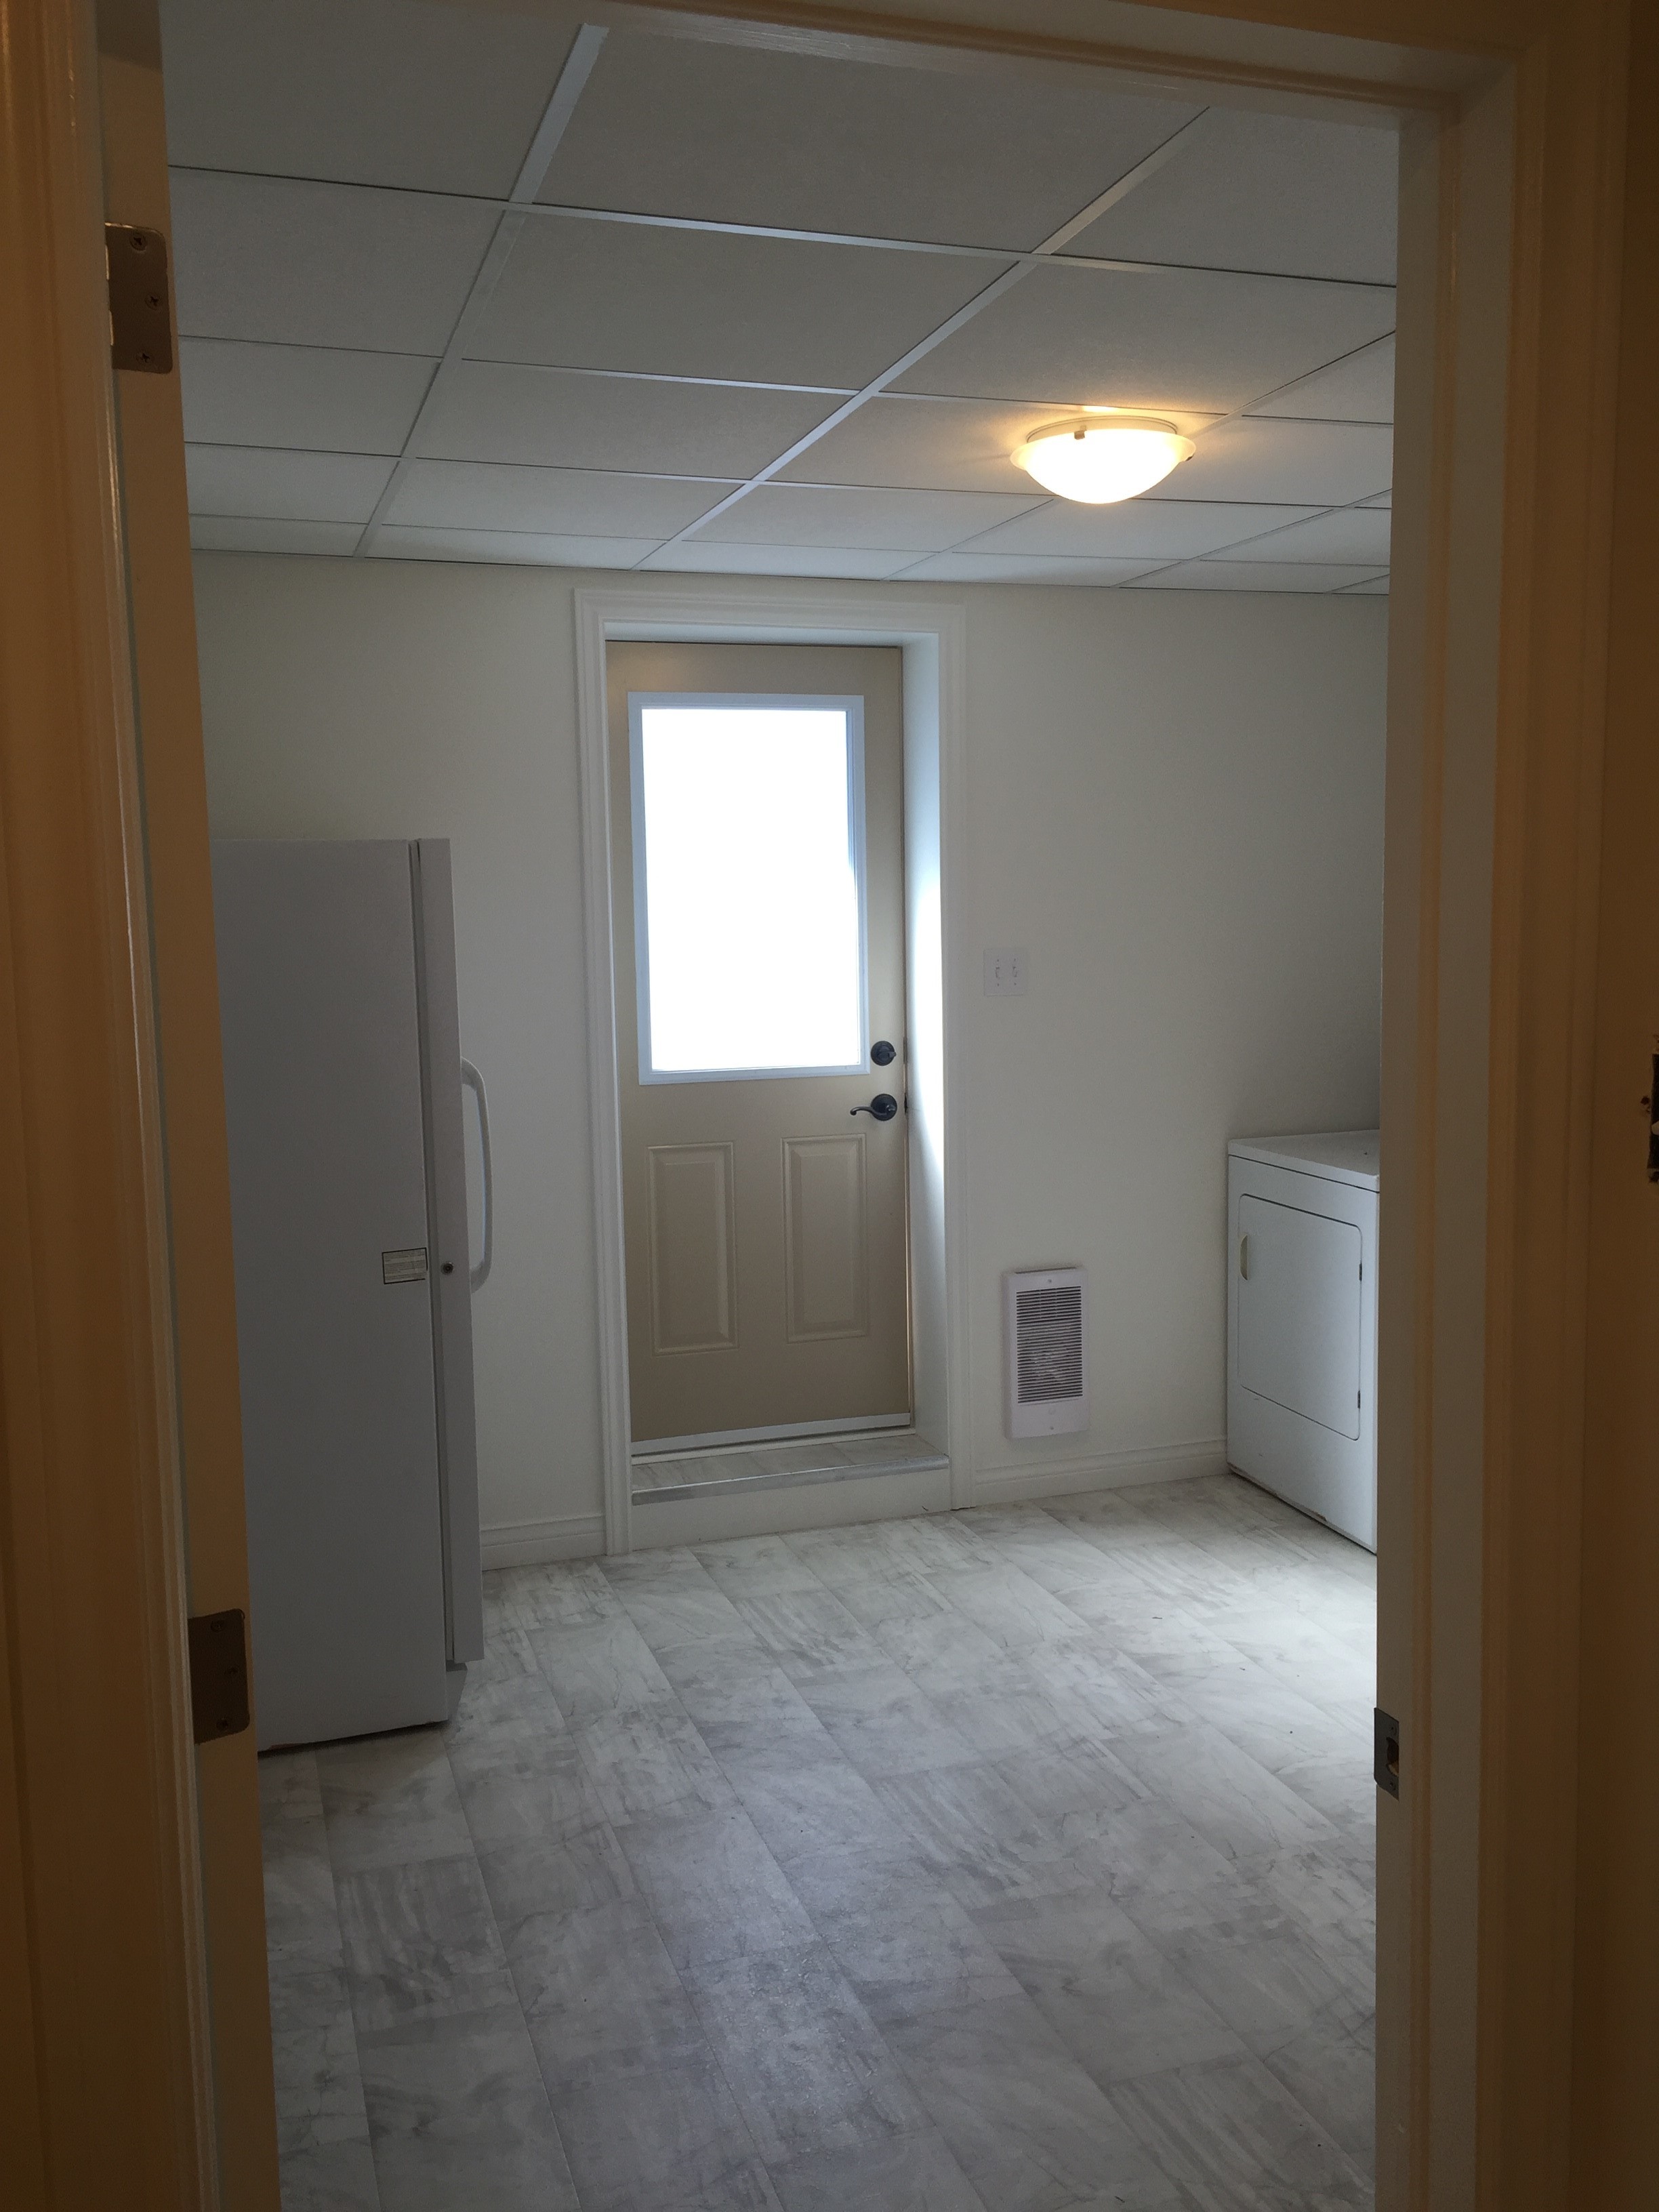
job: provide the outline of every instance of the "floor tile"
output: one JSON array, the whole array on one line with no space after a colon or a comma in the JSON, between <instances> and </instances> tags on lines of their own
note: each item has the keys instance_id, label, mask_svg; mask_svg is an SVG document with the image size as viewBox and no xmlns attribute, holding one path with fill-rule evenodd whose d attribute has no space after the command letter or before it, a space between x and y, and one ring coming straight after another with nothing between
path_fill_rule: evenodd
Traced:
<instances>
[{"instance_id":1,"label":"floor tile","mask_svg":"<svg viewBox=\"0 0 1659 2212\"><path fill-rule=\"evenodd\" d=\"M584 2212L778 2212L775 2194L721 2070L710 2057L649 2070L605 2074L575 2089L552 2091L552 2103Z\"/></svg>"},{"instance_id":2,"label":"floor tile","mask_svg":"<svg viewBox=\"0 0 1659 2212\"><path fill-rule=\"evenodd\" d=\"M484 2014L411 2022L363 2038L364 2088L382 2212L580 2212L578 2197L522 2016L515 2007Z\"/></svg>"},{"instance_id":3,"label":"floor tile","mask_svg":"<svg viewBox=\"0 0 1659 2212\"><path fill-rule=\"evenodd\" d=\"M1020 1984L966 1910L918 1861L901 1850L878 1855L836 1850L793 1863L788 1869L791 1884L863 2005L877 2021L1018 1994Z\"/></svg>"},{"instance_id":4,"label":"floor tile","mask_svg":"<svg viewBox=\"0 0 1659 2212\"><path fill-rule=\"evenodd\" d=\"M932 2129L850 2149L815 2153L771 2168L771 2177L784 2212L986 2212L985 2201L969 2182L940 2134Z\"/></svg>"},{"instance_id":5,"label":"floor tile","mask_svg":"<svg viewBox=\"0 0 1659 2212\"><path fill-rule=\"evenodd\" d=\"M985 2204L1001 2212L1066 2212L1080 2203L1103 2197L1138 2212L1172 2212L1182 2204L1179 2191L1148 2155L1120 2112L1071 2056L1029 2000L1020 1997L995 2000L884 2025L884 2033L899 2056L921 2100Z\"/></svg>"},{"instance_id":6,"label":"floor tile","mask_svg":"<svg viewBox=\"0 0 1659 2212\"><path fill-rule=\"evenodd\" d=\"M500 1937L477 1861L470 1852L463 1858L423 1861L403 1868L368 1869L343 1878L339 1889L342 1928L353 2010L359 2035L426 2018L473 2013L516 2002Z\"/></svg>"},{"instance_id":7,"label":"floor tile","mask_svg":"<svg viewBox=\"0 0 1659 2212\"><path fill-rule=\"evenodd\" d=\"M849 1763L869 1778L909 1774L923 1769L954 1766L972 1761L977 1756L973 1743L949 1722L902 1670L877 1652L877 1663L819 1676L803 1688L805 1698Z\"/></svg>"},{"instance_id":8,"label":"floor tile","mask_svg":"<svg viewBox=\"0 0 1659 2212\"><path fill-rule=\"evenodd\" d=\"M680 1969L812 1942L812 1925L747 1813L739 1810L647 1815L620 1832L635 1878L652 1906L671 1958Z\"/></svg>"},{"instance_id":9,"label":"floor tile","mask_svg":"<svg viewBox=\"0 0 1659 2212\"><path fill-rule=\"evenodd\" d=\"M1245 2044L1181 1972L1105 1893L1097 1891L1023 1900L980 1910L972 1916L975 1931L1024 1990L1079 2063L1102 2086L1196 2063L1245 2054Z\"/></svg>"},{"instance_id":10,"label":"floor tile","mask_svg":"<svg viewBox=\"0 0 1659 2212\"><path fill-rule=\"evenodd\" d=\"M539 1916L512 1923L502 1933L509 1962L545 2080L554 2087L575 2088L605 2073L649 2071L704 2056L708 2039L644 1899L636 1895L616 1903L568 1914Z\"/></svg>"},{"instance_id":11,"label":"floor tile","mask_svg":"<svg viewBox=\"0 0 1659 2212\"><path fill-rule=\"evenodd\" d=\"M452 1856L470 1850L469 1835L441 1731L424 1729L325 1747L315 1753L331 1856L337 1875Z\"/></svg>"},{"instance_id":12,"label":"floor tile","mask_svg":"<svg viewBox=\"0 0 1659 2212\"><path fill-rule=\"evenodd\" d=\"M690 1969L684 1981L762 2159L770 2166L817 2151L874 2144L925 2126L924 2116L902 2071L828 1949L817 1942L798 1948L734 1957Z\"/></svg>"},{"instance_id":13,"label":"floor tile","mask_svg":"<svg viewBox=\"0 0 1659 2212\"><path fill-rule=\"evenodd\" d=\"M1246 2057L1190 2067L1117 2085L1111 2096L1150 2157L1206 2212L1366 2212L1373 2199L1372 2185L1365 2173L1255 2058Z\"/></svg>"}]
</instances>

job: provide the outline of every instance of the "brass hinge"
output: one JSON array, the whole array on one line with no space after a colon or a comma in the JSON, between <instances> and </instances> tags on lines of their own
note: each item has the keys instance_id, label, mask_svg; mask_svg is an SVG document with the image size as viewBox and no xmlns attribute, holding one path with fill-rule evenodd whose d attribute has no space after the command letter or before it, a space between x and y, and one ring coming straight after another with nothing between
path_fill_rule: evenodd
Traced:
<instances>
[{"instance_id":1,"label":"brass hinge","mask_svg":"<svg viewBox=\"0 0 1659 2212\"><path fill-rule=\"evenodd\" d=\"M173 368L169 289L167 245L164 234L156 229L111 223L105 225L112 362L114 368L165 374Z\"/></svg>"},{"instance_id":2,"label":"brass hinge","mask_svg":"<svg viewBox=\"0 0 1659 2212\"><path fill-rule=\"evenodd\" d=\"M199 1744L241 1732L249 1727L250 1715L245 1613L239 1608L190 1618L187 1623L194 1741Z\"/></svg>"}]
</instances>

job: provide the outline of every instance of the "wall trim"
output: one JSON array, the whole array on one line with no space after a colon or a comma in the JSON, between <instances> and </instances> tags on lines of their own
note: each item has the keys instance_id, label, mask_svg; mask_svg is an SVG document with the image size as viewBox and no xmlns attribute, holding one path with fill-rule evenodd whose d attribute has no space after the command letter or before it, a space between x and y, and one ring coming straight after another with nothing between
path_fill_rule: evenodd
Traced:
<instances>
[{"instance_id":1,"label":"wall trim","mask_svg":"<svg viewBox=\"0 0 1659 2212\"><path fill-rule=\"evenodd\" d=\"M966 672L964 613L961 606L918 599L854 599L824 592L771 594L721 585L677 589L578 588L574 598L579 742L605 1534L606 1553L627 1553L634 1544L611 849L611 803L605 653L609 639L900 646L906 659L906 759L909 764L912 660L927 662L938 735L941 1000L939 1152L943 1387L931 1394L945 1408L945 1420L930 1422L927 1438L951 1458L953 1506L973 1501L963 1200L963 1085L955 1001L965 981L957 973L957 857L963 850ZM912 1199L912 1235L919 1218Z\"/></svg>"},{"instance_id":2,"label":"wall trim","mask_svg":"<svg viewBox=\"0 0 1659 2212\"><path fill-rule=\"evenodd\" d=\"M1147 1484L1176 1481L1226 1473L1228 1466L1224 1436L1164 1445L1110 1451L1036 1463L989 1465L978 1469L974 1481L974 1503L985 1506Z\"/></svg>"},{"instance_id":3,"label":"wall trim","mask_svg":"<svg viewBox=\"0 0 1659 2212\"><path fill-rule=\"evenodd\" d=\"M484 1524L481 1529L482 1563L483 1570L580 1559L601 1555L605 1548L605 1522L602 1513L590 1513L520 1522Z\"/></svg>"}]
</instances>

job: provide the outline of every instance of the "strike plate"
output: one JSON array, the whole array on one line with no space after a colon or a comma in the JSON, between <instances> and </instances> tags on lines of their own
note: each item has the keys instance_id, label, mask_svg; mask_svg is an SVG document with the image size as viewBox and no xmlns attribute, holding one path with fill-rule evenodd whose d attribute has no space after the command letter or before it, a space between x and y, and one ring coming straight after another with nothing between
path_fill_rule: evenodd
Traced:
<instances>
[{"instance_id":1,"label":"strike plate","mask_svg":"<svg viewBox=\"0 0 1659 2212\"><path fill-rule=\"evenodd\" d=\"M1374 1776L1377 1786L1397 1799L1400 1794L1400 1725L1398 1720L1377 1708L1374 1710Z\"/></svg>"},{"instance_id":2,"label":"strike plate","mask_svg":"<svg viewBox=\"0 0 1659 2212\"><path fill-rule=\"evenodd\" d=\"M234 1608L189 1619L187 1625L194 1741L199 1744L239 1733L249 1727L250 1715L245 1613Z\"/></svg>"},{"instance_id":3,"label":"strike plate","mask_svg":"<svg viewBox=\"0 0 1659 2212\"><path fill-rule=\"evenodd\" d=\"M159 230L142 230L125 222L104 224L104 257L109 264L109 354L116 368L143 369L153 376L165 376L173 367L173 320L167 300L167 242Z\"/></svg>"}]
</instances>

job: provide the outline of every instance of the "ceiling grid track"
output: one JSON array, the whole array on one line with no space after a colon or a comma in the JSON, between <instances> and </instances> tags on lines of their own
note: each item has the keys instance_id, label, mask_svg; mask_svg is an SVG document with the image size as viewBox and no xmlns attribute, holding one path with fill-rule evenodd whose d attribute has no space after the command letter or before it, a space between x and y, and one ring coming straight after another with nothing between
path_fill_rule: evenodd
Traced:
<instances>
[{"instance_id":1,"label":"ceiling grid track","mask_svg":"<svg viewBox=\"0 0 1659 2212\"><path fill-rule=\"evenodd\" d=\"M425 431L446 386L465 357L467 343L481 321L608 34L604 27L584 23L578 31L529 147L507 202L503 205L494 234L393 468L354 549L356 558L370 554L403 483L421 453Z\"/></svg>"},{"instance_id":2,"label":"ceiling grid track","mask_svg":"<svg viewBox=\"0 0 1659 2212\"><path fill-rule=\"evenodd\" d=\"M1210 111L1202 109L1041 243L1029 256L1018 259L873 380L737 489L634 565L647 572L660 556L690 538L804 454L989 306L1031 274L1169 161Z\"/></svg>"}]
</instances>

